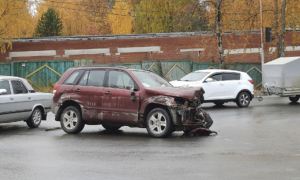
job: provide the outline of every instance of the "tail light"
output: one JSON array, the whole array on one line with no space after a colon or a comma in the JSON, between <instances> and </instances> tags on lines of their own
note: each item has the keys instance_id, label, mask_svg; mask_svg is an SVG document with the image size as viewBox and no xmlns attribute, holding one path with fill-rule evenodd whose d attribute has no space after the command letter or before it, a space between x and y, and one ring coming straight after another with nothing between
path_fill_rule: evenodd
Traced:
<instances>
[{"instance_id":1,"label":"tail light","mask_svg":"<svg viewBox=\"0 0 300 180\"><path fill-rule=\"evenodd\" d=\"M254 80L247 80L252 84L254 84Z\"/></svg>"},{"instance_id":2,"label":"tail light","mask_svg":"<svg viewBox=\"0 0 300 180\"><path fill-rule=\"evenodd\" d=\"M58 84L54 84L53 91L53 93L54 95L59 87L59 85Z\"/></svg>"}]
</instances>

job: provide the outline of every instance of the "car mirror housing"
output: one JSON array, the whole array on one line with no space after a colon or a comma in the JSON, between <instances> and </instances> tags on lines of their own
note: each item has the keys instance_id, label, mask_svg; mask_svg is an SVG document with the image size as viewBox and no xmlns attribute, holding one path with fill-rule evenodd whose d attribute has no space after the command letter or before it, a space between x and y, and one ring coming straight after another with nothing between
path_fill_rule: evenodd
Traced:
<instances>
[{"instance_id":1,"label":"car mirror housing","mask_svg":"<svg viewBox=\"0 0 300 180\"><path fill-rule=\"evenodd\" d=\"M209 82L214 82L215 80L211 78L207 78L204 82L208 83Z\"/></svg>"},{"instance_id":2,"label":"car mirror housing","mask_svg":"<svg viewBox=\"0 0 300 180\"><path fill-rule=\"evenodd\" d=\"M7 94L7 90L5 89L0 89L0 95Z\"/></svg>"}]
</instances>

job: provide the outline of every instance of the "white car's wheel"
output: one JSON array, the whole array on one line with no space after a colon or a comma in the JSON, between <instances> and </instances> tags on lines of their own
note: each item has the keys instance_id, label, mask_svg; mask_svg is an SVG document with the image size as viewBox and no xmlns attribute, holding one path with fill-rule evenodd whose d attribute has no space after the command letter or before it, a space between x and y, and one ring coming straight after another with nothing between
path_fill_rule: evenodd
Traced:
<instances>
[{"instance_id":1,"label":"white car's wheel","mask_svg":"<svg viewBox=\"0 0 300 180\"><path fill-rule=\"evenodd\" d=\"M30 117L26 122L28 126L28 127L32 128L36 128L41 124L43 113L42 115L42 110L39 108L35 108L32 113Z\"/></svg>"},{"instance_id":2,"label":"white car's wheel","mask_svg":"<svg viewBox=\"0 0 300 180\"><path fill-rule=\"evenodd\" d=\"M242 91L244 92L240 92L236 100L237 105L240 107L248 107L251 101L251 96L248 92Z\"/></svg>"},{"instance_id":3,"label":"white car's wheel","mask_svg":"<svg viewBox=\"0 0 300 180\"><path fill-rule=\"evenodd\" d=\"M299 99L299 96L293 96L295 97L291 96L290 95L289 100L293 103L297 103Z\"/></svg>"},{"instance_id":4,"label":"white car's wheel","mask_svg":"<svg viewBox=\"0 0 300 180\"><path fill-rule=\"evenodd\" d=\"M148 113L146 121L146 125L148 133L153 137L159 137L157 138L165 137L171 134L173 126L172 123L170 116L165 109L159 108L155 108Z\"/></svg>"},{"instance_id":5,"label":"white car's wheel","mask_svg":"<svg viewBox=\"0 0 300 180\"><path fill-rule=\"evenodd\" d=\"M83 123L80 111L76 107L72 106L67 106L63 111L60 116L60 121L62 129L67 133L71 134L75 134L81 132L81 131L84 127L85 124Z\"/></svg>"}]
</instances>

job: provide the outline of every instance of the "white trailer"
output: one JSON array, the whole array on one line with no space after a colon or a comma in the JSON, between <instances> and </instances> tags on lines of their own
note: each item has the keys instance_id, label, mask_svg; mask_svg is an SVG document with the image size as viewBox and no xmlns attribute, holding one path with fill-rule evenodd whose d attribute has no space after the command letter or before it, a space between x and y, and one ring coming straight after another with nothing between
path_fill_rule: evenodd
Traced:
<instances>
[{"instance_id":1,"label":"white trailer","mask_svg":"<svg viewBox=\"0 0 300 180\"><path fill-rule=\"evenodd\" d=\"M299 100L300 96L300 57L282 57L280 58L279 58L264 64L263 67L263 91L265 94L272 95L278 95L284 97L289 97L290 101L295 103Z\"/></svg>"}]
</instances>

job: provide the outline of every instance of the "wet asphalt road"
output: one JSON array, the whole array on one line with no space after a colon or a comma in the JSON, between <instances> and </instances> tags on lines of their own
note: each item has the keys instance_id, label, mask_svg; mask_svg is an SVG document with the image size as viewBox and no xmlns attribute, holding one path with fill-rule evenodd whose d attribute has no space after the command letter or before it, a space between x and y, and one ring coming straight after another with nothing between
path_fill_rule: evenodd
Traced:
<instances>
[{"instance_id":1,"label":"wet asphalt road","mask_svg":"<svg viewBox=\"0 0 300 180\"><path fill-rule=\"evenodd\" d=\"M46 122L42 122L41 128L32 130L28 129L23 122L0 125L0 179L44 180L65 179L79 180L86 179L98 179L113 180L117 179L128 180L148 179L159 180L163 179L174 180L206 179L213 180L226 179L231 180L252 179L292 179L300 179L300 104L291 105L286 98L273 98L267 97L262 103L255 100L248 109L239 109L233 104L229 104L222 108L218 108L206 104L206 109L215 121L212 129L218 131L220 135L207 137L181 137L182 133L175 133L172 137L165 139L154 139L149 137L144 129L131 128L123 127L117 135L108 133L100 126L86 126L82 133L78 135L66 135L59 127L59 122L54 122L51 115Z\"/></svg>"}]
</instances>

